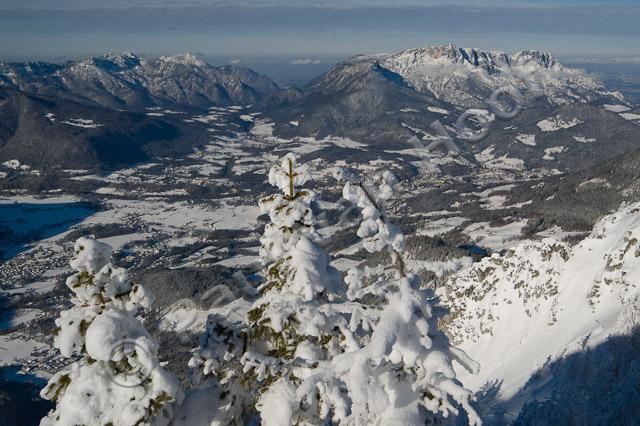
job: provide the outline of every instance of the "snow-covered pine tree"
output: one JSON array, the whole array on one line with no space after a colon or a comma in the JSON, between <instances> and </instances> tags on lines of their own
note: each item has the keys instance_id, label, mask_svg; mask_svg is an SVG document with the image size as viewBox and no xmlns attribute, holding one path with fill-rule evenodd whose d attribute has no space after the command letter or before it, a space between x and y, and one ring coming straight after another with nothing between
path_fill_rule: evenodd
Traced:
<instances>
[{"instance_id":1,"label":"snow-covered pine tree","mask_svg":"<svg viewBox=\"0 0 640 426\"><path fill-rule=\"evenodd\" d=\"M207 415L208 423L214 425L242 425L251 423L259 417L262 425L321 424L317 408L302 402L302 396L296 394L296 388L302 379L295 374L301 365L308 366L328 358L331 347L339 346L332 340L338 337L335 321L339 316L332 313L331 300L344 292L338 271L328 265L328 255L316 243L315 218L311 208L315 193L300 188L309 178L308 168L299 164L298 156L290 154L281 159L281 163L271 168L268 181L283 192L260 200L261 211L269 215L270 221L265 227L260 255L265 268L265 280L246 318L242 322L214 314L209 316L205 330L189 364L199 369L206 379L199 381L199 389L210 396L213 409ZM185 407L192 401L189 397Z\"/></svg>"},{"instance_id":2,"label":"snow-covered pine tree","mask_svg":"<svg viewBox=\"0 0 640 426\"><path fill-rule=\"evenodd\" d=\"M265 267L265 282L259 289L261 295L254 303L248 315L248 350L243 356L244 369L258 385L259 391L256 407L260 413L262 425L322 424L322 416L317 407L318 400L300 393L298 389L309 369L314 370L333 355L339 346L340 315L334 309L335 302L345 293L339 271L329 265L329 258L325 250L316 244L315 217L310 206L316 196L312 191L300 188L310 179L309 168L300 164L297 155L288 154L269 172L269 182L283 192L262 199L259 204L262 212L269 215L270 221L266 226L261 241L260 257Z\"/></svg>"},{"instance_id":3,"label":"snow-covered pine tree","mask_svg":"<svg viewBox=\"0 0 640 426\"><path fill-rule=\"evenodd\" d=\"M181 402L182 392L175 378L158 366L157 345L136 316L139 307L148 307L152 301L152 296L144 287L131 283L125 269L112 266L110 262L112 247L90 238L81 237L75 244L75 254L69 265L77 272L66 280L66 284L74 295L71 308L62 312L56 322L55 346L64 357L81 356L80 360L72 364L70 369L59 372L52 377L41 393L42 397L56 402L57 406L41 421L41 425L162 425L171 422L173 404Z\"/></svg>"},{"instance_id":4,"label":"snow-covered pine tree","mask_svg":"<svg viewBox=\"0 0 640 426\"><path fill-rule=\"evenodd\" d=\"M451 413L458 415L457 405L465 409L470 424L478 425L482 422L470 404L472 393L464 388L456 379L452 364L453 359L472 372L478 368L463 352L451 346L446 336L438 330L427 292L420 289L421 283L417 277L409 275L403 263L404 235L388 218L383 205L396 193L397 180L389 171L375 173L366 181L349 170L337 169L336 179L347 181L343 189L343 197L357 205L362 212L362 220L357 233L363 240L363 247L370 253L386 251L390 254L396 277L384 277L379 268L350 270L345 279L349 286L347 296L352 306L350 325L353 338L361 348L346 352L333 359L333 373L348 391L351 411L342 424L392 424L415 425L434 424Z\"/></svg>"}]
</instances>

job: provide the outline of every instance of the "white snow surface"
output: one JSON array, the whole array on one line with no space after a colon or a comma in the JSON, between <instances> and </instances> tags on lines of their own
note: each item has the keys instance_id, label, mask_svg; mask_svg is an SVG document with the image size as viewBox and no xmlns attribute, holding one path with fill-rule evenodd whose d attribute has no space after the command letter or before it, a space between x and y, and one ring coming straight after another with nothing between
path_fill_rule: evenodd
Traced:
<instances>
[{"instance_id":1,"label":"white snow surface","mask_svg":"<svg viewBox=\"0 0 640 426\"><path fill-rule=\"evenodd\" d=\"M550 117L541 121L536 124L542 131L547 132L570 128L582 123L581 121L575 118L565 120L557 116L553 117Z\"/></svg>"},{"instance_id":2,"label":"white snow surface","mask_svg":"<svg viewBox=\"0 0 640 426\"><path fill-rule=\"evenodd\" d=\"M102 126L102 124L96 123L93 120L89 119L75 119L74 118L70 119L61 121L61 123L76 127L85 128L97 128Z\"/></svg>"},{"instance_id":3,"label":"white snow surface","mask_svg":"<svg viewBox=\"0 0 640 426\"><path fill-rule=\"evenodd\" d=\"M438 114L448 115L449 113L450 112L445 109L441 108L432 106L428 106L427 109L428 110L431 112L440 113Z\"/></svg>"},{"instance_id":4,"label":"white snow surface","mask_svg":"<svg viewBox=\"0 0 640 426\"><path fill-rule=\"evenodd\" d=\"M555 160L555 157L552 155L555 154L564 152L568 149L564 146L555 146L557 147L553 147L545 148L545 151L544 149L545 154L542 158L545 160Z\"/></svg>"},{"instance_id":5,"label":"white snow surface","mask_svg":"<svg viewBox=\"0 0 640 426\"><path fill-rule=\"evenodd\" d=\"M605 104L604 103L603 108L609 111L618 113L627 111L632 108L625 105L617 104Z\"/></svg>"},{"instance_id":6,"label":"white snow surface","mask_svg":"<svg viewBox=\"0 0 640 426\"><path fill-rule=\"evenodd\" d=\"M630 318L638 318L637 312L630 316L627 308L640 296L640 203L622 206L619 211L602 219L587 238L574 247L549 238L538 241L524 241L502 255L494 254L450 277L445 285L437 291L443 302L452 311L446 327L454 342L481 366L479 375L468 374L460 369L458 373L463 383L476 391L489 382L501 384L497 403L504 403L516 395L534 373L558 359L601 343L610 336L633 327ZM510 413L516 415L522 403L515 399L509 407Z\"/></svg>"},{"instance_id":7,"label":"white snow surface","mask_svg":"<svg viewBox=\"0 0 640 426\"><path fill-rule=\"evenodd\" d=\"M583 136L573 136L573 138L576 142L583 143L591 143L596 141L596 139L594 138L587 138Z\"/></svg>"},{"instance_id":8,"label":"white snow surface","mask_svg":"<svg viewBox=\"0 0 640 426\"><path fill-rule=\"evenodd\" d=\"M15 159L11 160L9 160L0 164L3 166L10 169L17 170L29 170L30 168L28 165L22 164L19 160Z\"/></svg>"},{"instance_id":9,"label":"white snow surface","mask_svg":"<svg viewBox=\"0 0 640 426\"><path fill-rule=\"evenodd\" d=\"M535 134L520 134L516 136L516 140L526 145L532 146L536 146Z\"/></svg>"}]
</instances>

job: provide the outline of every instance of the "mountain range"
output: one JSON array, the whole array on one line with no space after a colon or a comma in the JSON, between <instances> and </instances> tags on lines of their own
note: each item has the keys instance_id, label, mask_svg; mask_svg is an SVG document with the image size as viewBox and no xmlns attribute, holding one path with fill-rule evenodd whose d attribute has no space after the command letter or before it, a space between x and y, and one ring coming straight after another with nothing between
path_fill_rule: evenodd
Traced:
<instances>
[{"instance_id":1,"label":"mountain range","mask_svg":"<svg viewBox=\"0 0 640 426\"><path fill-rule=\"evenodd\" d=\"M203 137L193 137L193 128L175 115L153 113L154 109L206 112L207 108L241 106L273 122L274 135L283 139L334 136L350 138L378 150L414 151L420 157L437 165L436 170L457 174L487 167L493 168L537 170L544 174L590 168L602 161L640 148L634 111L620 93L608 90L602 82L578 69L564 67L549 52L527 51L511 54L445 45L434 47L408 50L393 54L361 55L345 60L300 89L281 89L267 77L245 68L230 66L214 67L192 54L143 58L130 53L104 55L62 65L46 63L0 63L0 87L3 91L3 129L0 133L0 161L15 159L45 169L59 166L58 153L67 145L56 142L56 132L43 133L48 127L34 123L53 111L40 111L27 117L27 109L11 107L29 98L31 103L62 105L69 111L78 106L74 116L62 114L54 127L67 118L82 119L82 108L105 117L115 117L123 111L143 115L151 127L132 123L130 118L108 120L108 125L70 129L76 153L91 153L68 157L68 166L83 167L106 168L142 158L140 152L159 153L148 146L163 145L166 153L184 151L184 135L189 135L189 146L197 145ZM476 143L469 143L456 120L469 109L474 114L466 123L472 128L486 122L492 127L485 138ZM521 94L522 111L508 120L494 116L487 103L493 94L497 103L507 110L514 107L514 90ZM455 158L436 144L444 132L454 140L457 150ZM118 156L118 144L132 148L125 157ZM96 132L100 141L100 154L95 147ZM34 143L43 154L33 156ZM108 143L114 147L112 156L105 147ZM252 121L238 122L239 126L250 126ZM37 141L51 139L46 145Z\"/></svg>"},{"instance_id":2,"label":"mountain range","mask_svg":"<svg viewBox=\"0 0 640 426\"><path fill-rule=\"evenodd\" d=\"M107 54L62 66L48 63L1 63L0 69L0 162L15 160L41 170L68 168L108 169L137 162L159 155L173 155L186 152L207 142L209 136L197 127L185 125L180 116L183 109L202 111L212 106L246 105L257 102L280 89L268 78L245 68L227 66L214 68L191 54L144 59L129 53L116 55ZM160 118L157 109L180 108L173 116Z\"/></svg>"},{"instance_id":3,"label":"mountain range","mask_svg":"<svg viewBox=\"0 0 640 426\"><path fill-rule=\"evenodd\" d=\"M157 106L164 107L185 106L202 107L236 105L246 105L258 102L279 90L278 86L267 77L246 68L231 66L213 67L194 55L189 54L151 58L141 58L131 53L115 54L108 53L102 56L89 58L78 62L72 62L64 66L47 63L0 63L0 81L2 85L36 95L48 97L58 97L87 104L115 109L122 109L142 111L146 108Z\"/></svg>"}]
</instances>

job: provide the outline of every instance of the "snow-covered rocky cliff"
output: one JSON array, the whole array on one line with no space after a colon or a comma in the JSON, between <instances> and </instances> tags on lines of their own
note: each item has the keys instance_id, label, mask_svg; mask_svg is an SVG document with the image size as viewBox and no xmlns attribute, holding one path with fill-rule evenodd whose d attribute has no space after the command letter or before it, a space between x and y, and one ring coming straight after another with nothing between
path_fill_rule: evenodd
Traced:
<instances>
[{"instance_id":1,"label":"snow-covered rocky cliff","mask_svg":"<svg viewBox=\"0 0 640 426\"><path fill-rule=\"evenodd\" d=\"M584 356L602 345L611 344L611 339L630 338L640 323L640 203L624 205L616 212L601 219L586 239L574 247L555 240L525 241L502 255L494 254L452 276L437 292L443 303L451 309L443 324L456 343L482 366L479 375L467 375L461 371L462 381L471 388L486 394L493 387L494 399L483 407L484 415L495 415L498 409L515 416L526 401L554 400L568 384L566 376L561 380L558 365L571 356ZM629 368L627 360L620 360L619 369ZM612 360L621 354L610 353L608 359ZM602 395L602 399L615 398L615 395Z\"/></svg>"},{"instance_id":2,"label":"snow-covered rocky cliff","mask_svg":"<svg viewBox=\"0 0 640 426\"><path fill-rule=\"evenodd\" d=\"M448 45L411 49L387 56L378 59L384 67L400 75L419 91L435 94L436 98L461 106L480 106L498 88L510 86L518 88L525 97L544 96L551 104L565 104L575 102L590 102L601 96L619 97L619 94L608 91L602 83L578 69L564 67L550 53L537 51L523 51L512 54L499 51L487 51L476 49L467 49L448 44Z\"/></svg>"}]
</instances>

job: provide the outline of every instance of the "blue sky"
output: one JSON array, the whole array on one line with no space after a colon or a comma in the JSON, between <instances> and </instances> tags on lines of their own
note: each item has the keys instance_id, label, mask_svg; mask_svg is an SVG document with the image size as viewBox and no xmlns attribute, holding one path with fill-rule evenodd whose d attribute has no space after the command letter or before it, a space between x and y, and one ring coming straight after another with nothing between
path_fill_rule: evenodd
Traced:
<instances>
[{"instance_id":1,"label":"blue sky","mask_svg":"<svg viewBox=\"0 0 640 426\"><path fill-rule=\"evenodd\" d=\"M450 42L463 46L512 51L531 49L546 50L567 61L640 62L640 1L574 0L561 1L493 0L484 1L460 0L455 2L404 0L326 0L322 2L282 0L246 0L241 2L214 0L32 0L0 0L0 60L46 59L59 61L112 51L132 51L142 54L169 54L189 51L212 57L246 60L255 57L299 58L314 61L367 52L386 52Z\"/></svg>"}]
</instances>

